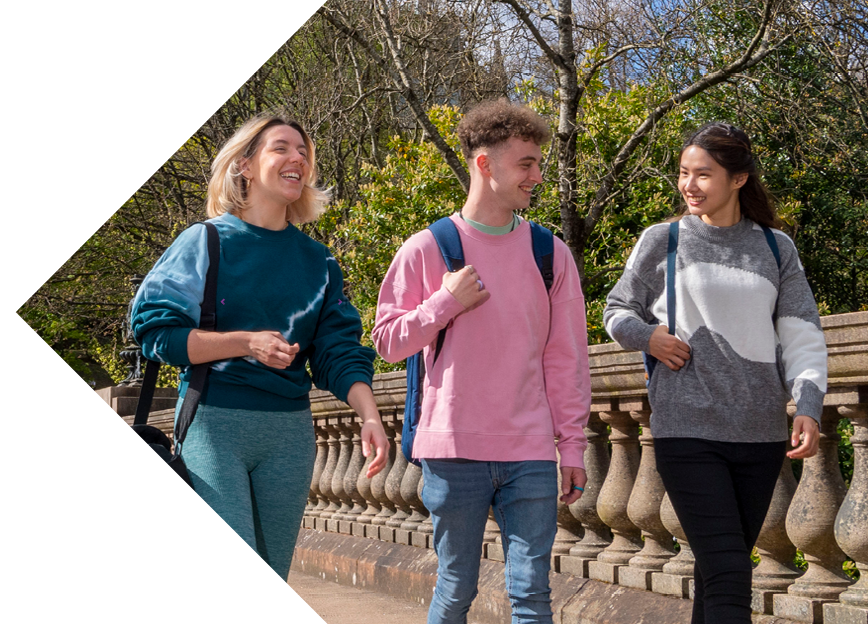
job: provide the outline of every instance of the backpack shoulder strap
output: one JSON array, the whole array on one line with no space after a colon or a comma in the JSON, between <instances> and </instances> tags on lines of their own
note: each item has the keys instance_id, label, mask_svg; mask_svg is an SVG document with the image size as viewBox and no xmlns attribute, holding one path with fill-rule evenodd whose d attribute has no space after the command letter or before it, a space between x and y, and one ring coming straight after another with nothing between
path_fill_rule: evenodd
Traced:
<instances>
[{"instance_id":1,"label":"backpack shoulder strap","mask_svg":"<svg viewBox=\"0 0 868 624\"><path fill-rule=\"evenodd\" d=\"M460 271L465 265L463 249L458 230L453 221L448 217L443 217L430 225L428 229L432 232L447 268L451 272ZM433 363L436 363L442 349L445 338L447 328L442 328L438 334Z\"/></svg>"},{"instance_id":2,"label":"backpack shoulder strap","mask_svg":"<svg viewBox=\"0 0 868 624\"><path fill-rule=\"evenodd\" d=\"M206 280L201 311L199 328L208 331L214 331L216 327L216 294L220 252L219 234L216 227L210 222L201 222L207 228L208 242L209 267L206 276ZM210 363L203 363L192 366L191 376L175 426L175 455L179 455L179 449L194 418L210 369Z\"/></svg>"},{"instance_id":3,"label":"backpack shoulder strap","mask_svg":"<svg viewBox=\"0 0 868 624\"><path fill-rule=\"evenodd\" d=\"M776 240L775 236L770 227L762 225L764 226L761 226L767 243L774 257L779 271L781 266L780 252ZM777 318L777 301L776 299L772 319L776 323Z\"/></svg>"},{"instance_id":4,"label":"backpack shoulder strap","mask_svg":"<svg viewBox=\"0 0 868 624\"><path fill-rule=\"evenodd\" d=\"M771 250L774 256L777 265L779 270L780 270L781 263L779 247L778 247L775 236L771 229L767 226L761 226L766 239L767 243Z\"/></svg>"},{"instance_id":5,"label":"backpack shoulder strap","mask_svg":"<svg viewBox=\"0 0 868 624\"><path fill-rule=\"evenodd\" d=\"M213 331L216 326L216 286L220 244L217 229L213 224L206 222L196 222L206 226L208 239L207 245L209 260L209 266L206 277L203 303L201 307L200 322L199 328ZM147 425L161 363L156 361L146 360L144 376L134 419L134 425Z\"/></svg>"},{"instance_id":6,"label":"backpack shoulder strap","mask_svg":"<svg viewBox=\"0 0 868 624\"><path fill-rule=\"evenodd\" d=\"M554 280L553 265L553 253L554 249L553 236L552 232L548 229L532 221L528 221L531 228L532 243L534 258L543 278L547 292L551 289Z\"/></svg>"},{"instance_id":7,"label":"backpack shoulder strap","mask_svg":"<svg viewBox=\"0 0 868 624\"><path fill-rule=\"evenodd\" d=\"M676 259L679 231L679 221L674 221L670 223L668 238L666 283L668 330L669 334L675 335L676 309L675 276L676 268Z\"/></svg>"},{"instance_id":8,"label":"backpack shoulder strap","mask_svg":"<svg viewBox=\"0 0 868 624\"><path fill-rule=\"evenodd\" d=\"M434 236L448 270L452 272L458 271L465 266L464 259L463 248L458 230L453 221L448 217L444 217L431 224L428 228Z\"/></svg>"}]
</instances>

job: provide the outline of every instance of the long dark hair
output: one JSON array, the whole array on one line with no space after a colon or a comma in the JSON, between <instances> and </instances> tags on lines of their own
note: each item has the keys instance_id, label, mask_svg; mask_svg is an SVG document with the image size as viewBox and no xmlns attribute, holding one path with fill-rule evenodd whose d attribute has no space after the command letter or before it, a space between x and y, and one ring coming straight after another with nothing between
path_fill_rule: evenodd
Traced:
<instances>
[{"instance_id":1,"label":"long dark hair","mask_svg":"<svg viewBox=\"0 0 868 624\"><path fill-rule=\"evenodd\" d=\"M712 122L704 125L692 134L685 142L681 150L681 155L688 147L697 146L704 150L732 176L743 173L748 173L748 179L739 190L739 202L742 215L761 225L772 227L779 227L780 223L777 217L773 198L760 180L752 150L750 139L744 131L730 124L719 122ZM685 206L684 213L689 212Z\"/></svg>"}]
</instances>

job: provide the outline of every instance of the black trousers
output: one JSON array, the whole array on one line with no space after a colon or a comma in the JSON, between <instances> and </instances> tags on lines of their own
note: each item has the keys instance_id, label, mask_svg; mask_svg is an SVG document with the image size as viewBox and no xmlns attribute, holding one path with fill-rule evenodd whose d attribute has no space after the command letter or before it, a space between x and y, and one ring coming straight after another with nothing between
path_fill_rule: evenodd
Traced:
<instances>
[{"instance_id":1,"label":"black trousers","mask_svg":"<svg viewBox=\"0 0 868 624\"><path fill-rule=\"evenodd\" d=\"M692 438L663 438L655 440L655 452L658 471L696 559L694 575L695 589L692 624L750 624L752 567L750 554L763 524L786 452L786 442L760 443L731 443Z\"/></svg>"}]
</instances>

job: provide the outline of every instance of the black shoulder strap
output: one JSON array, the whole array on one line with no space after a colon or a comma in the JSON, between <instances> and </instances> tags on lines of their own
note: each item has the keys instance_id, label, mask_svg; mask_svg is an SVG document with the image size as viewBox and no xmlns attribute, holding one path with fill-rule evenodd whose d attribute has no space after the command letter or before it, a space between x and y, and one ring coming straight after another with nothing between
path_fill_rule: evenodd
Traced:
<instances>
[{"instance_id":1,"label":"black shoulder strap","mask_svg":"<svg viewBox=\"0 0 868 624\"><path fill-rule=\"evenodd\" d=\"M206 227L208 239L207 243L209 260L209 265L206 276L199 328L212 331L216 328L216 287L218 274L220 245L219 234L215 226L208 222L200 222ZM191 378L178 420L175 433L176 453L178 444L182 442L193 419L211 365L206 363L193 366ZM146 360L145 372L134 421L135 426L147 424L160 366L159 362Z\"/></svg>"},{"instance_id":2,"label":"black shoulder strap","mask_svg":"<svg viewBox=\"0 0 868 624\"><path fill-rule=\"evenodd\" d=\"M219 234L215 226L208 222L202 222L207 227L209 264L201 308L199 328L208 331L214 331L216 327L216 292L219 264L219 253L220 249ZM180 447L194 418L211 366L207 362L192 366L191 376L175 426L174 440L175 444L175 456L179 453Z\"/></svg>"}]
</instances>

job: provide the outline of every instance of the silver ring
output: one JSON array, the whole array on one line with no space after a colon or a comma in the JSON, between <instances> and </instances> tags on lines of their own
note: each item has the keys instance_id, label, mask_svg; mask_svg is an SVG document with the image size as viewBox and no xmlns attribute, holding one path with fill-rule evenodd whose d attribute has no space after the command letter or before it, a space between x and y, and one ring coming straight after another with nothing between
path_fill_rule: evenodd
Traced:
<instances>
[{"instance_id":1,"label":"silver ring","mask_svg":"<svg viewBox=\"0 0 868 624\"><path fill-rule=\"evenodd\" d=\"M479 279L476 280L479 286L479 289L480 291L484 289L484 285L482 281Z\"/></svg>"}]
</instances>

